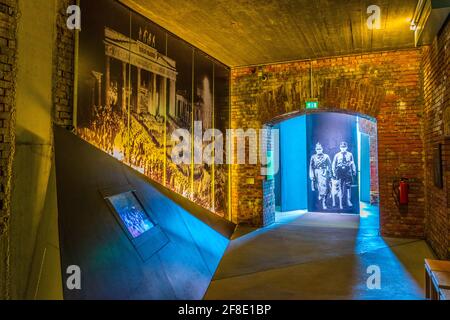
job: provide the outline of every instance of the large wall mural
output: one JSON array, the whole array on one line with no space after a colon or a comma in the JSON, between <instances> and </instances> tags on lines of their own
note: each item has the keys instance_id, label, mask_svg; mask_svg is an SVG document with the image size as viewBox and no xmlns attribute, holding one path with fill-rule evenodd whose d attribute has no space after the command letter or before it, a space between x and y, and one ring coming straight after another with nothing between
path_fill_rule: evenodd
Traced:
<instances>
[{"instance_id":1,"label":"large wall mural","mask_svg":"<svg viewBox=\"0 0 450 320\"><path fill-rule=\"evenodd\" d=\"M308 171L310 182L308 190L308 212L333 212L355 214L359 214L359 188L358 177L359 167L358 160L357 117L352 115L328 112L330 113L316 113L307 116L307 137Z\"/></svg>"},{"instance_id":2,"label":"large wall mural","mask_svg":"<svg viewBox=\"0 0 450 320\"><path fill-rule=\"evenodd\" d=\"M229 124L229 89L230 69L213 60L197 49L167 32L160 27L116 1L110 0L82 1L82 30L79 37L77 131L80 136L99 148L131 166L145 175L222 216L227 213L228 167L224 164L178 164L173 162L171 155L176 142L172 141L172 133L177 129L187 129L194 137L195 123L202 122L202 132L213 127L223 131Z\"/></svg>"}]
</instances>

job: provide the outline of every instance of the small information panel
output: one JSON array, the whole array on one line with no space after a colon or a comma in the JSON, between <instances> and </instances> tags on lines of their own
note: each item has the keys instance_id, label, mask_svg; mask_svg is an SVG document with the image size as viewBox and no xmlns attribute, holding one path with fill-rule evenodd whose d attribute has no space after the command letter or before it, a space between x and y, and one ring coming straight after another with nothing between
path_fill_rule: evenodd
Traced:
<instances>
[{"instance_id":1,"label":"small information panel","mask_svg":"<svg viewBox=\"0 0 450 320\"><path fill-rule=\"evenodd\" d=\"M117 213L122 222L129 233L134 240L155 226L149 219L146 213L132 191L124 193L120 194L107 198Z\"/></svg>"},{"instance_id":2,"label":"small information panel","mask_svg":"<svg viewBox=\"0 0 450 320\"><path fill-rule=\"evenodd\" d=\"M151 217L146 210L133 190L128 190L120 193L114 192L115 193L103 192L105 198L116 219L137 251L140 257L145 261L151 258L157 252L169 242L169 240L163 231L155 221Z\"/></svg>"}]
</instances>

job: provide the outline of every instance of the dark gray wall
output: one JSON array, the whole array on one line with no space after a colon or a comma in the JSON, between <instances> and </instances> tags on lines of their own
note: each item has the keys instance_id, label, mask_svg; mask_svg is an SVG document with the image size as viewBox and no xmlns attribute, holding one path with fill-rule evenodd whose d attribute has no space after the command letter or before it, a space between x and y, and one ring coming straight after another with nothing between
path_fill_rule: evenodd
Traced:
<instances>
[{"instance_id":1,"label":"dark gray wall","mask_svg":"<svg viewBox=\"0 0 450 320\"><path fill-rule=\"evenodd\" d=\"M67 278L65 271L69 265L79 265L82 272L82 289L78 291L69 291L65 285L64 299L201 299L206 291L234 230L235 226L157 184L67 131L55 126L55 152L62 272L64 285ZM144 263L114 216L99 190L121 187L128 184L136 190L144 207L170 240L164 247Z\"/></svg>"}]
</instances>

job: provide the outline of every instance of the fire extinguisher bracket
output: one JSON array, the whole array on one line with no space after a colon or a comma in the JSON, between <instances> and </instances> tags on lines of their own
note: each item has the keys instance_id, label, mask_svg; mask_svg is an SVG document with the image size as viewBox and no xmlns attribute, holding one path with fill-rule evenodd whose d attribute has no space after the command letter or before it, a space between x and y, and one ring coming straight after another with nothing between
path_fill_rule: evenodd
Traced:
<instances>
[{"instance_id":1,"label":"fire extinguisher bracket","mask_svg":"<svg viewBox=\"0 0 450 320\"><path fill-rule=\"evenodd\" d=\"M398 179L398 178L394 179L393 184L392 194L395 202L397 206L399 209L407 207L409 202L409 194L410 184L411 180L407 178L403 178Z\"/></svg>"}]
</instances>

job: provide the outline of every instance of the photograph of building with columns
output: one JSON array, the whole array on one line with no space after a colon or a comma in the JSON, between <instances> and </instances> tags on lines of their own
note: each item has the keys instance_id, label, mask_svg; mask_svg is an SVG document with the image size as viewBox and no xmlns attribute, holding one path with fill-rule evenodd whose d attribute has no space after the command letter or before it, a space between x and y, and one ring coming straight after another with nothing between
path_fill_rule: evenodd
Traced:
<instances>
[{"instance_id":1,"label":"photograph of building with columns","mask_svg":"<svg viewBox=\"0 0 450 320\"><path fill-rule=\"evenodd\" d=\"M0 0L0 309L9 304L17 313L19 304L34 300L127 300L103 309L127 311L144 307L167 318L193 319L250 316L281 319L303 316L310 306L315 315L328 310L334 318L339 308L352 308L362 300L381 301L372 309L384 313L385 300L408 300L397 309L413 312L415 307L439 308L444 302L417 304L418 300L450 301L450 0ZM352 300L352 304L328 302L328 300ZM372 303L363 312L345 311L362 317ZM135 305L135 300L147 300L143 305Z\"/></svg>"},{"instance_id":2,"label":"photograph of building with columns","mask_svg":"<svg viewBox=\"0 0 450 320\"><path fill-rule=\"evenodd\" d=\"M204 131L213 127L213 111L218 110L227 111L228 92L226 88L219 88L218 92L213 92L215 81L229 81L226 67L187 44L136 13L132 12L127 16L128 11L122 5L109 1L97 1L84 4L86 11L86 28L91 31L80 35L79 83L78 118L77 131L83 138L161 184L168 186L175 191L223 217L226 211L225 202L227 189L219 186L226 186L227 168L217 165L214 169L205 165L174 164L171 156L173 145L176 141L172 141L171 136L175 129L192 130L194 122L201 122ZM106 9L114 14L110 16L94 17L96 11ZM213 175L215 181L221 181L213 197ZM114 19L121 14L125 16L121 19ZM216 74L223 79L215 79Z\"/></svg>"}]
</instances>

